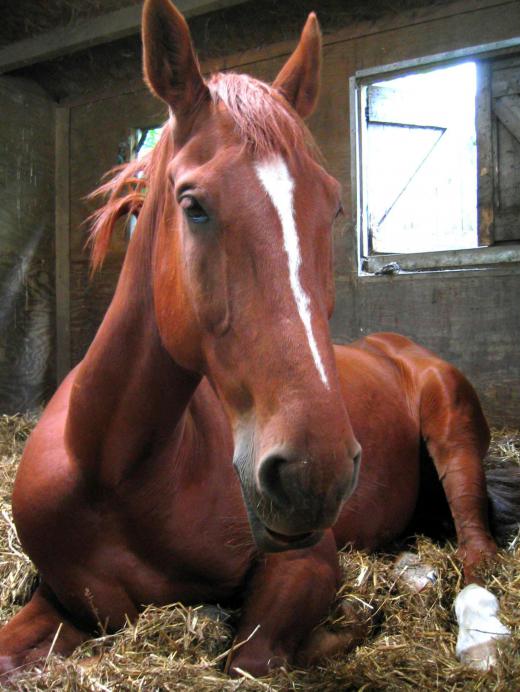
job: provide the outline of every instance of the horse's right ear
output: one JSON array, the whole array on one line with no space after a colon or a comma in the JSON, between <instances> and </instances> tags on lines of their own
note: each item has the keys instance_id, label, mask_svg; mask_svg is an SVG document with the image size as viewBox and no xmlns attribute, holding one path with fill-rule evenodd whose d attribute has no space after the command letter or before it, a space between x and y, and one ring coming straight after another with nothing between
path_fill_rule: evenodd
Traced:
<instances>
[{"instance_id":1,"label":"horse's right ear","mask_svg":"<svg viewBox=\"0 0 520 692\"><path fill-rule=\"evenodd\" d=\"M183 16L169 0L146 0L143 8L142 27L144 77L152 92L164 101L179 115L195 110L200 103L209 97L209 92L202 77L192 43L188 26Z\"/></svg>"}]
</instances>

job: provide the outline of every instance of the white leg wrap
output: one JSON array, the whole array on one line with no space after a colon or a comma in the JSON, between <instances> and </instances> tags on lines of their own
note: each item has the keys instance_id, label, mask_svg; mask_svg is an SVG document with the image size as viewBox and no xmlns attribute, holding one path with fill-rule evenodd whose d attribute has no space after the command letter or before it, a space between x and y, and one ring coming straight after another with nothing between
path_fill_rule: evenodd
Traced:
<instances>
[{"instance_id":1,"label":"white leg wrap","mask_svg":"<svg viewBox=\"0 0 520 692\"><path fill-rule=\"evenodd\" d=\"M499 605L496 597L486 589L476 584L469 584L456 597L454 606L459 628L459 633L456 648L456 656L460 661L473 668L481 670L489 670L496 662L496 641L510 636L510 630L498 618Z\"/></svg>"}]
</instances>

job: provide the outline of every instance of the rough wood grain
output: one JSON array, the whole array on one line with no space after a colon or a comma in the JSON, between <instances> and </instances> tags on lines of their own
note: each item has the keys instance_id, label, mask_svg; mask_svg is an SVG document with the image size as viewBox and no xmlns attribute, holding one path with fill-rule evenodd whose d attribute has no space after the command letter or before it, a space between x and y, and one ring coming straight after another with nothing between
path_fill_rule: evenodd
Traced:
<instances>
[{"instance_id":1,"label":"rough wood grain","mask_svg":"<svg viewBox=\"0 0 520 692\"><path fill-rule=\"evenodd\" d=\"M142 6L134 4L90 19L81 21L74 25L63 26L42 34L10 44L0 50L0 73L6 73L25 66L52 59L90 47L110 42L140 32ZM188 17L206 13L222 7L239 4L246 0L176 0L177 7Z\"/></svg>"},{"instance_id":2,"label":"rough wood grain","mask_svg":"<svg viewBox=\"0 0 520 692\"><path fill-rule=\"evenodd\" d=\"M61 382L71 367L70 342L70 109L66 107L57 107L55 112L56 132L55 177L55 238L56 304L56 369L57 383Z\"/></svg>"},{"instance_id":3,"label":"rough wood grain","mask_svg":"<svg viewBox=\"0 0 520 692\"><path fill-rule=\"evenodd\" d=\"M0 413L12 413L37 407L48 397L54 385L54 245L53 228L54 122L53 105L32 87L19 80L0 78L0 98L2 110L2 126L0 130Z\"/></svg>"},{"instance_id":4,"label":"rough wood grain","mask_svg":"<svg viewBox=\"0 0 520 692\"><path fill-rule=\"evenodd\" d=\"M476 388L482 400L486 414L493 424L517 426L520 412L520 364L518 338L520 331L520 314L517 297L520 291L520 269L494 269L484 272L480 271L399 276L365 277L356 284L340 280L337 285L337 305L332 324L332 332L335 339L348 342L375 331L393 331L405 334L438 353L458 367L467 375Z\"/></svg>"}]
</instances>

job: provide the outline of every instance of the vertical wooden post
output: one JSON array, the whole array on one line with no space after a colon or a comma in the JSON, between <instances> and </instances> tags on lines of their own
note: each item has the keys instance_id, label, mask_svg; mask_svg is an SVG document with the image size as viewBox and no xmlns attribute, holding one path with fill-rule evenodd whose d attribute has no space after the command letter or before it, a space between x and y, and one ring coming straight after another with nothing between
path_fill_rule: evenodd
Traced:
<instances>
[{"instance_id":1,"label":"vertical wooden post","mask_svg":"<svg viewBox=\"0 0 520 692\"><path fill-rule=\"evenodd\" d=\"M494 151L492 129L491 96L491 71L489 61L477 61L476 129L477 143L477 196L478 226L478 245L488 246L493 244L494 236Z\"/></svg>"},{"instance_id":2,"label":"vertical wooden post","mask_svg":"<svg viewBox=\"0 0 520 692\"><path fill-rule=\"evenodd\" d=\"M70 318L70 107L56 106L55 151L55 255L56 259L55 268L56 303L56 369L57 385L61 382L71 367Z\"/></svg>"}]
</instances>

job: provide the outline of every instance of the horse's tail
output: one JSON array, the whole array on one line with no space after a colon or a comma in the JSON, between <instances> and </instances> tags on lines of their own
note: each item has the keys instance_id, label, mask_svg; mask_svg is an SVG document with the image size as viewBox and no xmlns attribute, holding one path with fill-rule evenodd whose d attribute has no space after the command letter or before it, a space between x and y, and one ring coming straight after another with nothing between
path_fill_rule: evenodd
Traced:
<instances>
[{"instance_id":1,"label":"horse's tail","mask_svg":"<svg viewBox=\"0 0 520 692\"><path fill-rule=\"evenodd\" d=\"M505 543L520 527L520 466L511 464L488 469L485 470L487 490L489 501L489 514L492 533L499 543Z\"/></svg>"}]
</instances>

